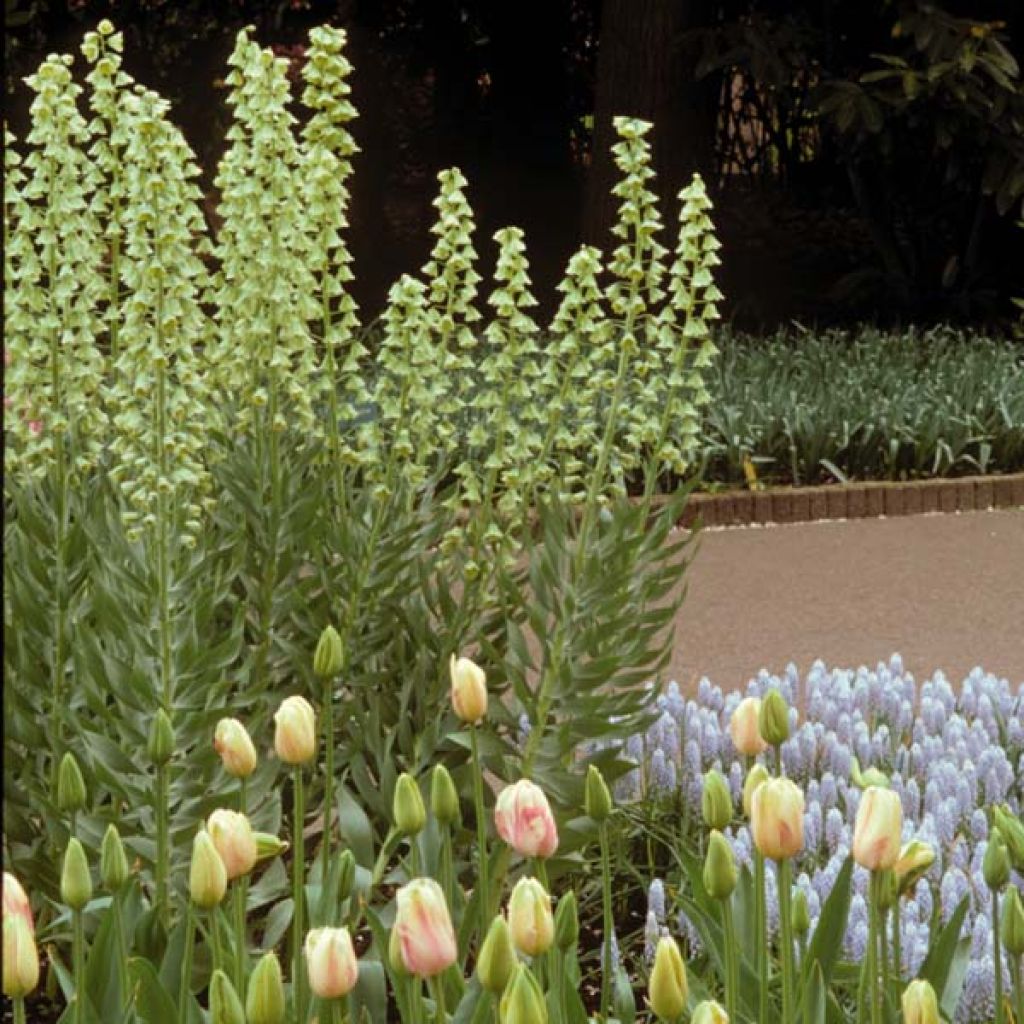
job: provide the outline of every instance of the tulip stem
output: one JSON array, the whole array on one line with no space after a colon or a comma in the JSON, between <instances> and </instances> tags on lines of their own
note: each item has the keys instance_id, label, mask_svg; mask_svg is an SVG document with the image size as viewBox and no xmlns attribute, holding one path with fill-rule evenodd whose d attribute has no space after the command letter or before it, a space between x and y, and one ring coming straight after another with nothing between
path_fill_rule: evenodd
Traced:
<instances>
[{"instance_id":1,"label":"tulip stem","mask_svg":"<svg viewBox=\"0 0 1024 1024\"><path fill-rule=\"evenodd\" d=\"M434 980L433 984L435 1001L435 1018L436 1024L447 1024L447 1014L446 1007L443 975L438 975Z\"/></svg>"},{"instance_id":2,"label":"tulip stem","mask_svg":"<svg viewBox=\"0 0 1024 1024\"><path fill-rule=\"evenodd\" d=\"M73 1018L74 1024L83 1024L85 1017L84 1007L85 995L85 940L83 911L77 909L72 911L73 933L73 968L75 987L74 1013Z\"/></svg>"},{"instance_id":3,"label":"tulip stem","mask_svg":"<svg viewBox=\"0 0 1024 1024\"><path fill-rule=\"evenodd\" d=\"M333 697L334 691L333 676L329 676L324 680L323 703L323 711L325 734L325 778L322 845L321 894L320 908L322 917L327 907L326 900L332 832L335 758L334 703Z\"/></svg>"},{"instance_id":4,"label":"tulip stem","mask_svg":"<svg viewBox=\"0 0 1024 1024\"><path fill-rule=\"evenodd\" d=\"M606 820L599 825L599 832L602 878L603 934L603 948L601 981L600 1012L602 1020L607 1020L611 993L613 916L612 899L612 889L608 829Z\"/></svg>"},{"instance_id":5,"label":"tulip stem","mask_svg":"<svg viewBox=\"0 0 1024 1024\"><path fill-rule=\"evenodd\" d=\"M213 957L213 970L223 969L223 958L220 938L220 934L218 916L218 910L215 905L209 912L210 936L211 940Z\"/></svg>"},{"instance_id":6,"label":"tulip stem","mask_svg":"<svg viewBox=\"0 0 1024 1024\"><path fill-rule=\"evenodd\" d=\"M782 859L779 863L778 881L782 951L782 1020L789 1021L794 1020L794 978L793 955L792 904L791 866L789 859Z\"/></svg>"},{"instance_id":7,"label":"tulip stem","mask_svg":"<svg viewBox=\"0 0 1024 1024\"><path fill-rule=\"evenodd\" d=\"M739 1020L736 1009L737 1001L738 975L737 948L734 917L732 907L731 895L721 900L725 938L725 990L727 1015L730 1021Z\"/></svg>"},{"instance_id":8,"label":"tulip stem","mask_svg":"<svg viewBox=\"0 0 1024 1024\"><path fill-rule=\"evenodd\" d=\"M888 936L888 911L880 907L879 917L880 975L883 994L888 987L890 971Z\"/></svg>"},{"instance_id":9,"label":"tulip stem","mask_svg":"<svg viewBox=\"0 0 1024 1024\"><path fill-rule=\"evenodd\" d=\"M234 986L240 999L244 1001L245 997L245 983L247 972L246 922L246 904L247 894L245 890L245 882L246 876L242 876L235 884L233 894L233 909L236 953Z\"/></svg>"},{"instance_id":10,"label":"tulip stem","mask_svg":"<svg viewBox=\"0 0 1024 1024\"><path fill-rule=\"evenodd\" d=\"M992 897L991 903L993 934L993 952L994 966L995 1024L1004 1024L1005 1019L1004 1006L1001 945L998 890L992 887L991 891Z\"/></svg>"},{"instance_id":11,"label":"tulip stem","mask_svg":"<svg viewBox=\"0 0 1024 1024\"><path fill-rule=\"evenodd\" d=\"M881 997L878 973L878 935L879 905L879 875L878 871L873 871L871 877L869 899L869 921L868 968L870 990L871 1024L881 1024Z\"/></svg>"},{"instance_id":12,"label":"tulip stem","mask_svg":"<svg viewBox=\"0 0 1024 1024\"><path fill-rule=\"evenodd\" d=\"M898 895L893 907L892 929L893 933L893 968L897 982L902 983L902 950L900 897Z\"/></svg>"},{"instance_id":13,"label":"tulip stem","mask_svg":"<svg viewBox=\"0 0 1024 1024\"><path fill-rule=\"evenodd\" d=\"M1009 960L1011 980L1014 996L1014 1005L1015 1021L1024 1022L1024 985L1022 979L1021 956L1011 954Z\"/></svg>"},{"instance_id":14,"label":"tulip stem","mask_svg":"<svg viewBox=\"0 0 1024 1024\"><path fill-rule=\"evenodd\" d=\"M193 963L195 928L192 902L189 898L186 902L184 949L179 982L178 1016L179 1024L185 1024L188 1020L187 1002L191 989L191 979Z\"/></svg>"},{"instance_id":15,"label":"tulip stem","mask_svg":"<svg viewBox=\"0 0 1024 1024\"><path fill-rule=\"evenodd\" d=\"M478 949L483 943L490 920L490 902L489 861L484 799L482 766L480 759L476 725L471 725L470 730L474 783L474 799L477 830L477 841L479 861L478 881L480 893L478 901L479 922L478 937Z\"/></svg>"},{"instance_id":16,"label":"tulip stem","mask_svg":"<svg viewBox=\"0 0 1024 1024\"><path fill-rule=\"evenodd\" d=\"M128 992L125 975L127 960L127 949L124 930L122 886L112 894L112 908L117 955L117 974L120 990L126 1004L128 1000Z\"/></svg>"},{"instance_id":17,"label":"tulip stem","mask_svg":"<svg viewBox=\"0 0 1024 1024\"><path fill-rule=\"evenodd\" d=\"M296 764L294 775L293 841L294 845L293 878L292 981L295 997L296 1020L305 1022L307 1008L306 975L302 961L302 951L304 920L304 821L305 817L302 766Z\"/></svg>"},{"instance_id":18,"label":"tulip stem","mask_svg":"<svg viewBox=\"0 0 1024 1024\"><path fill-rule=\"evenodd\" d=\"M14 1024L26 1024L26 1015L24 997L16 997L14 1000Z\"/></svg>"},{"instance_id":19,"label":"tulip stem","mask_svg":"<svg viewBox=\"0 0 1024 1024\"><path fill-rule=\"evenodd\" d=\"M754 852L755 874L755 925L757 948L757 968L759 983L759 1003L758 1024L768 1024L768 996L769 974L766 927L766 893L765 862L763 856L756 848Z\"/></svg>"},{"instance_id":20,"label":"tulip stem","mask_svg":"<svg viewBox=\"0 0 1024 1024\"><path fill-rule=\"evenodd\" d=\"M166 927L168 910L168 881L169 867L167 765L163 763L156 766L155 805L156 831L155 900L158 918Z\"/></svg>"}]
</instances>

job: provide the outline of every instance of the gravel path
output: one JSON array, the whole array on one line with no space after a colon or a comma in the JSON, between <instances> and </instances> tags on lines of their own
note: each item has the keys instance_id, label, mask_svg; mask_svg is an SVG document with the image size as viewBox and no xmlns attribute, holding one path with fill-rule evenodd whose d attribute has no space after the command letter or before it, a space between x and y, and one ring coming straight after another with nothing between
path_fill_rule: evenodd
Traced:
<instances>
[{"instance_id":1,"label":"gravel path","mask_svg":"<svg viewBox=\"0 0 1024 1024\"><path fill-rule=\"evenodd\" d=\"M919 680L940 669L956 684L976 665L1016 683L1024 680L1024 509L706 530L686 577L688 591L678 622L674 655L666 677L690 688L704 675L725 688L740 687L762 667L779 673L793 660L803 675L816 657L838 666L874 665L896 651Z\"/></svg>"}]
</instances>

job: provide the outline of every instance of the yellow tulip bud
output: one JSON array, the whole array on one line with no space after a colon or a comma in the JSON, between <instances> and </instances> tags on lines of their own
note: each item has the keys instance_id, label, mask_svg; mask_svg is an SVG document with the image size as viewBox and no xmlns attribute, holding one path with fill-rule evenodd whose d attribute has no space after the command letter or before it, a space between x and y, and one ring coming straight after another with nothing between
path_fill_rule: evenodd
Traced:
<instances>
[{"instance_id":1,"label":"yellow tulip bud","mask_svg":"<svg viewBox=\"0 0 1024 1024\"><path fill-rule=\"evenodd\" d=\"M453 654L450 659L451 699L454 712L459 719L468 724L477 724L486 716L488 703L488 695L486 685L486 676L483 670L468 658L462 657L458 658Z\"/></svg>"},{"instance_id":2,"label":"yellow tulip bud","mask_svg":"<svg viewBox=\"0 0 1024 1024\"><path fill-rule=\"evenodd\" d=\"M240 999L232 983L223 970L216 969L210 979L209 990L210 1024L246 1024L244 1010Z\"/></svg>"},{"instance_id":3,"label":"yellow tulip bud","mask_svg":"<svg viewBox=\"0 0 1024 1024\"><path fill-rule=\"evenodd\" d=\"M38 953L31 926L23 915L5 915L2 923L3 937L3 955L2 972L3 994L12 999L20 999L28 995L36 988L39 978L39 966Z\"/></svg>"},{"instance_id":4,"label":"yellow tulip bud","mask_svg":"<svg viewBox=\"0 0 1024 1024\"><path fill-rule=\"evenodd\" d=\"M729 1017L721 1005L712 1000L702 1002L695 1008L691 1020L691 1024L729 1024Z\"/></svg>"},{"instance_id":5,"label":"yellow tulip bud","mask_svg":"<svg viewBox=\"0 0 1024 1024\"><path fill-rule=\"evenodd\" d=\"M911 982L904 991L901 1002L903 1017L903 1024L940 1024L937 998L934 990L928 980L918 979Z\"/></svg>"},{"instance_id":6,"label":"yellow tulip bud","mask_svg":"<svg viewBox=\"0 0 1024 1024\"><path fill-rule=\"evenodd\" d=\"M774 778L763 783L754 792L751 803L751 830L756 847L764 857L778 861L794 857L804 849L804 794L791 780L784 778Z\"/></svg>"},{"instance_id":7,"label":"yellow tulip bud","mask_svg":"<svg viewBox=\"0 0 1024 1024\"><path fill-rule=\"evenodd\" d=\"M211 837L205 829L200 829L193 841L190 869L190 895L192 902L202 909L210 909L216 906L223 900L227 886L227 874L225 866Z\"/></svg>"},{"instance_id":8,"label":"yellow tulip bud","mask_svg":"<svg viewBox=\"0 0 1024 1024\"><path fill-rule=\"evenodd\" d=\"M500 1024L547 1024L548 1018L546 1000L538 982L526 964L519 964L507 986L500 1002L499 1015Z\"/></svg>"},{"instance_id":9,"label":"yellow tulip bud","mask_svg":"<svg viewBox=\"0 0 1024 1024\"><path fill-rule=\"evenodd\" d=\"M738 704L730 719L729 729L733 745L739 754L750 757L758 755L766 749L767 745L761 735L759 725L761 702L757 697L747 697Z\"/></svg>"},{"instance_id":10,"label":"yellow tulip bud","mask_svg":"<svg viewBox=\"0 0 1024 1024\"><path fill-rule=\"evenodd\" d=\"M652 1011L661 1020L676 1022L682 1015L686 1006L688 994L688 987L685 966L679 948L674 939L664 935L658 942L656 949L654 963L649 980L648 999Z\"/></svg>"},{"instance_id":11,"label":"yellow tulip bud","mask_svg":"<svg viewBox=\"0 0 1024 1024\"><path fill-rule=\"evenodd\" d=\"M311 705L302 696L292 696L285 699L274 716L275 724L275 749L281 761L291 765L301 765L310 762L316 755L316 731L315 714Z\"/></svg>"},{"instance_id":12,"label":"yellow tulip bud","mask_svg":"<svg viewBox=\"0 0 1024 1024\"><path fill-rule=\"evenodd\" d=\"M898 861L901 848L903 817L901 801L898 794L891 790L870 785L864 792L859 805L855 823L852 852L855 862L871 871L879 871L893 868Z\"/></svg>"},{"instance_id":13,"label":"yellow tulip bud","mask_svg":"<svg viewBox=\"0 0 1024 1024\"><path fill-rule=\"evenodd\" d=\"M248 819L244 814L227 809L218 809L211 814L207 822L209 834L224 865L229 881L250 873L257 862L258 850L256 839Z\"/></svg>"},{"instance_id":14,"label":"yellow tulip bud","mask_svg":"<svg viewBox=\"0 0 1024 1024\"><path fill-rule=\"evenodd\" d=\"M237 778L247 778L253 773L257 765L257 754L250 736L244 725L236 718L223 718L217 723L214 739L214 747L221 759L225 771L230 775Z\"/></svg>"},{"instance_id":15,"label":"yellow tulip bud","mask_svg":"<svg viewBox=\"0 0 1024 1024\"><path fill-rule=\"evenodd\" d=\"M248 1024L284 1024L286 1011L285 998L281 968L276 955L271 952L264 955L257 964L249 980L246 1002L246 1015Z\"/></svg>"},{"instance_id":16,"label":"yellow tulip bud","mask_svg":"<svg viewBox=\"0 0 1024 1024\"><path fill-rule=\"evenodd\" d=\"M538 879L523 877L517 882L510 897L508 909L508 922L513 943L520 952L533 957L546 952L552 945L554 938L554 925L550 896Z\"/></svg>"},{"instance_id":17,"label":"yellow tulip bud","mask_svg":"<svg viewBox=\"0 0 1024 1024\"><path fill-rule=\"evenodd\" d=\"M772 776L764 765L757 763L749 771L744 783L742 798L744 814L749 818L751 813L753 794L761 784L769 780Z\"/></svg>"},{"instance_id":18,"label":"yellow tulip bud","mask_svg":"<svg viewBox=\"0 0 1024 1024\"><path fill-rule=\"evenodd\" d=\"M500 914L492 921L480 950L476 966L476 974L484 989L496 995L503 993L518 962L507 921Z\"/></svg>"},{"instance_id":19,"label":"yellow tulip bud","mask_svg":"<svg viewBox=\"0 0 1024 1024\"><path fill-rule=\"evenodd\" d=\"M902 847L899 856L893 870L896 874L901 895L911 891L919 880L929 869L935 861L936 854L934 848L929 844L920 840L914 839Z\"/></svg>"},{"instance_id":20,"label":"yellow tulip bud","mask_svg":"<svg viewBox=\"0 0 1024 1024\"><path fill-rule=\"evenodd\" d=\"M359 969L351 937L347 928L324 927L311 930L307 936L304 947L308 977L311 991L321 999L337 999L346 995L354 988L358 978Z\"/></svg>"}]
</instances>

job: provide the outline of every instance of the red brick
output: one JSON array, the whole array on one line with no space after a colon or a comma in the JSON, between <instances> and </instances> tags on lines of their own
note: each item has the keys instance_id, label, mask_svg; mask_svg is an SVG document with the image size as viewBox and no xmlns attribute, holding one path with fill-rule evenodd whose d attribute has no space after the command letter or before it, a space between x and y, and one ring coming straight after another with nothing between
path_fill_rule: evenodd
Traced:
<instances>
[{"instance_id":1,"label":"red brick","mask_svg":"<svg viewBox=\"0 0 1024 1024\"><path fill-rule=\"evenodd\" d=\"M956 481L957 487L957 507L959 511L973 511L975 507L975 482L973 478L960 479Z\"/></svg>"},{"instance_id":2,"label":"red brick","mask_svg":"<svg viewBox=\"0 0 1024 1024\"><path fill-rule=\"evenodd\" d=\"M890 483L883 489L884 514L887 516L900 516L905 514L904 503L903 487L897 483Z\"/></svg>"},{"instance_id":3,"label":"red brick","mask_svg":"<svg viewBox=\"0 0 1024 1024\"><path fill-rule=\"evenodd\" d=\"M732 512L733 522L738 525L746 525L754 521L754 496L752 492L734 492L732 496Z\"/></svg>"},{"instance_id":4,"label":"red brick","mask_svg":"<svg viewBox=\"0 0 1024 1024\"><path fill-rule=\"evenodd\" d=\"M942 512L949 513L956 511L958 504L958 488L955 481L943 481L940 488L939 507Z\"/></svg>"},{"instance_id":5,"label":"red brick","mask_svg":"<svg viewBox=\"0 0 1024 1024\"><path fill-rule=\"evenodd\" d=\"M922 512L937 512L940 507L940 500L941 482L932 480L922 482L921 486L922 502Z\"/></svg>"},{"instance_id":6,"label":"red brick","mask_svg":"<svg viewBox=\"0 0 1024 1024\"><path fill-rule=\"evenodd\" d=\"M846 487L847 503L847 518L863 518L867 513L867 488L863 485L849 485Z\"/></svg>"},{"instance_id":7,"label":"red brick","mask_svg":"<svg viewBox=\"0 0 1024 1024\"><path fill-rule=\"evenodd\" d=\"M1015 507L1024 506L1024 474L1017 474L1012 477L1011 504Z\"/></svg>"},{"instance_id":8,"label":"red brick","mask_svg":"<svg viewBox=\"0 0 1024 1024\"><path fill-rule=\"evenodd\" d=\"M766 492L755 492L754 497L754 521L761 523L768 523L772 521L773 511L773 503L772 496Z\"/></svg>"},{"instance_id":9,"label":"red brick","mask_svg":"<svg viewBox=\"0 0 1024 1024\"><path fill-rule=\"evenodd\" d=\"M791 493L792 497L792 522L804 522L809 521L811 517L810 498L809 490L804 488L794 488Z\"/></svg>"},{"instance_id":10,"label":"red brick","mask_svg":"<svg viewBox=\"0 0 1024 1024\"><path fill-rule=\"evenodd\" d=\"M975 508L981 510L992 508L994 502L993 483L990 477L982 477L976 479L975 492Z\"/></svg>"},{"instance_id":11,"label":"red brick","mask_svg":"<svg viewBox=\"0 0 1024 1024\"><path fill-rule=\"evenodd\" d=\"M869 517L876 517L885 514L885 485L876 483L866 484L866 515Z\"/></svg>"},{"instance_id":12,"label":"red brick","mask_svg":"<svg viewBox=\"0 0 1024 1024\"><path fill-rule=\"evenodd\" d=\"M993 479L993 488L994 506L998 508L1005 508L1013 506L1013 478L1009 476L998 476Z\"/></svg>"},{"instance_id":13,"label":"red brick","mask_svg":"<svg viewBox=\"0 0 1024 1024\"><path fill-rule=\"evenodd\" d=\"M918 482L912 482L907 484L903 488L903 514L907 515L920 514L923 510L923 502L922 485Z\"/></svg>"},{"instance_id":14,"label":"red brick","mask_svg":"<svg viewBox=\"0 0 1024 1024\"><path fill-rule=\"evenodd\" d=\"M771 497L772 505L772 517L775 522L784 523L793 522L793 511L792 492L789 490L780 490L773 493Z\"/></svg>"},{"instance_id":15,"label":"red brick","mask_svg":"<svg viewBox=\"0 0 1024 1024\"><path fill-rule=\"evenodd\" d=\"M826 499L827 516L830 520L847 518L848 498L846 489L840 485L828 487L825 495Z\"/></svg>"}]
</instances>

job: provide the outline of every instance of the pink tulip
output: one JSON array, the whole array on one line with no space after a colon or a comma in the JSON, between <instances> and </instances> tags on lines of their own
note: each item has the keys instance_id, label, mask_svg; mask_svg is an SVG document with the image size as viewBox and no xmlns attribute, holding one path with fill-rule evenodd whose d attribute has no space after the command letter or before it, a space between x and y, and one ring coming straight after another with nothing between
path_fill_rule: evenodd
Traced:
<instances>
[{"instance_id":1,"label":"pink tulip","mask_svg":"<svg viewBox=\"0 0 1024 1024\"><path fill-rule=\"evenodd\" d=\"M321 999L336 999L347 995L355 986L358 979L358 964L348 928L324 928L312 929L307 936L304 948L311 991Z\"/></svg>"},{"instance_id":2,"label":"pink tulip","mask_svg":"<svg viewBox=\"0 0 1024 1024\"><path fill-rule=\"evenodd\" d=\"M34 934L34 921L28 897L17 878L11 872L4 872L2 883L2 908L3 920L13 917L23 917L29 926L30 931Z\"/></svg>"},{"instance_id":3,"label":"pink tulip","mask_svg":"<svg viewBox=\"0 0 1024 1024\"><path fill-rule=\"evenodd\" d=\"M524 779L504 789L498 796L495 809L495 823L499 836L519 854L525 857L549 858L558 848L558 836L557 827L548 801L543 791L533 783Z\"/></svg>"},{"instance_id":4,"label":"pink tulip","mask_svg":"<svg viewBox=\"0 0 1024 1024\"><path fill-rule=\"evenodd\" d=\"M397 934L402 963L409 973L421 978L435 977L454 964L457 958L456 938L442 889L434 879L416 878L400 888L396 894L397 910L394 928Z\"/></svg>"},{"instance_id":5,"label":"pink tulip","mask_svg":"<svg viewBox=\"0 0 1024 1024\"><path fill-rule=\"evenodd\" d=\"M207 823L207 828L214 845L222 860L229 880L248 874L256 864L258 853L257 843L249 820L244 814L226 809L218 809L211 814Z\"/></svg>"}]
</instances>

